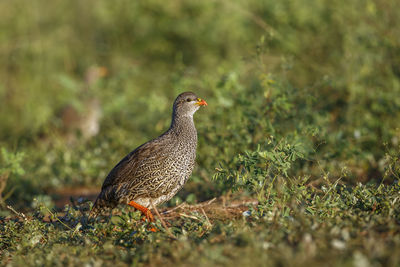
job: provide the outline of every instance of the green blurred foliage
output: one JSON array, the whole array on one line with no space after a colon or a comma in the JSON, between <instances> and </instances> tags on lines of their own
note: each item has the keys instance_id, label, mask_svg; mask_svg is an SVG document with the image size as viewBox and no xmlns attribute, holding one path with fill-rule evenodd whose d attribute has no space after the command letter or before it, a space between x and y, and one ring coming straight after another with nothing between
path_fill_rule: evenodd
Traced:
<instances>
[{"instance_id":1,"label":"green blurred foliage","mask_svg":"<svg viewBox=\"0 0 400 267\"><path fill-rule=\"evenodd\" d=\"M17 177L25 174L22 164L24 157L25 156L23 152L19 152L15 153L10 152L5 148L1 148L0 152L0 205L4 206L6 199L10 197L13 193L15 186L7 191L5 192L8 180L10 175L16 175Z\"/></svg>"},{"instance_id":2,"label":"green blurred foliage","mask_svg":"<svg viewBox=\"0 0 400 267\"><path fill-rule=\"evenodd\" d=\"M360 263L375 265L399 265L399 256L393 252L400 247L398 207L400 160L400 2L396 0L335 0L261 1L251 0L159 1L96 0L84 1L5 0L0 2L0 172L2 196L17 209L34 210L33 217L0 218L0 261L5 264L108 265L119 261L121 265L194 263L198 265L273 265L348 265ZM195 120L199 135L197 167L187 185L167 206L183 202L192 203L231 193L232 188L260 201L242 219L209 222L201 213L171 221L171 230L178 240L172 243L165 232L149 233L137 213L125 212L105 223L86 224L85 217L89 207L65 206L62 220L52 208L56 193L68 188L82 187L99 189L106 174L123 156L142 143L161 134L170 124L172 102L178 93L191 90L210 104L196 113ZM99 122L99 133L88 132L93 122ZM10 216L12 211L2 210L1 215Z\"/></svg>"},{"instance_id":3,"label":"green blurred foliage","mask_svg":"<svg viewBox=\"0 0 400 267\"><path fill-rule=\"evenodd\" d=\"M130 150L165 130L169 125L172 100L180 92L192 89L211 104L195 115L200 139L197 169L191 182L182 194L187 196L199 189L199 201L230 188L229 182L209 182L217 167L231 168L237 165L237 155L253 151L272 137L290 143L301 143L305 158L292 166L293 173L305 173L317 179L325 172L332 180L340 176L344 167L349 169L348 182L381 180L390 161L386 155L394 155L399 150L400 136L398 121L400 114L400 68L399 18L395 11L399 5L396 1L353 1L344 5L342 1L203 1L198 3L179 1L165 3L160 1L133 2L120 0L112 3L104 1L55 1L51 2L18 0L0 2L0 98L0 145L26 153L23 165L28 171L23 184L29 185L33 194L66 186L99 186L109 169ZM91 99L99 100L101 113L99 134L89 140L77 137L72 144L66 137L62 113L69 105L84 116L94 109L88 104ZM29 200L22 187L15 192L15 198ZM90 78L95 68L102 69L102 73ZM386 181L393 181L396 175L390 175Z\"/></svg>"}]
</instances>

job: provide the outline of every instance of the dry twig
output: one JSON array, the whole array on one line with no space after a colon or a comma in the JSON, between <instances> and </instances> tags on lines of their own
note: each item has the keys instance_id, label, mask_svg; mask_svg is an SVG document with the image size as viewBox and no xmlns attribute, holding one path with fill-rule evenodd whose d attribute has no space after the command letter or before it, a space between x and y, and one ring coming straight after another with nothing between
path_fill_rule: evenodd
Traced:
<instances>
[{"instance_id":1,"label":"dry twig","mask_svg":"<svg viewBox=\"0 0 400 267\"><path fill-rule=\"evenodd\" d=\"M28 221L28 220L26 216L26 215L21 212L17 212L12 206L8 205L7 204L7 208L13 212L18 216L22 218L26 221Z\"/></svg>"},{"instance_id":2,"label":"dry twig","mask_svg":"<svg viewBox=\"0 0 400 267\"><path fill-rule=\"evenodd\" d=\"M156 213L160 220L167 233L169 236L170 237L174 239L177 239L172 233L161 216L157 209L150 200L150 205L151 203L152 208Z\"/></svg>"},{"instance_id":3,"label":"dry twig","mask_svg":"<svg viewBox=\"0 0 400 267\"><path fill-rule=\"evenodd\" d=\"M207 221L208 226L211 227L212 225L208 217L203 208L201 208L201 210Z\"/></svg>"}]
</instances>

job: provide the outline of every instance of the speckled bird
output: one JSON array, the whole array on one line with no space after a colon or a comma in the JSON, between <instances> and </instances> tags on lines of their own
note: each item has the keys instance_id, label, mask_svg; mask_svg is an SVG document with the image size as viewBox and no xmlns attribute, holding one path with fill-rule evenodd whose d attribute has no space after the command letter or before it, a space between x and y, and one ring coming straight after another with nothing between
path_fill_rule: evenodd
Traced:
<instances>
[{"instance_id":1,"label":"speckled bird","mask_svg":"<svg viewBox=\"0 0 400 267\"><path fill-rule=\"evenodd\" d=\"M208 104L191 92L186 92L179 95L173 104L172 121L168 130L158 137L138 147L121 160L110 172L107 176L103 184L100 192L90 213L90 217L94 217L116 207L119 204L127 204L141 211L150 222L154 220L150 208L154 207L171 199L183 186L191 175L195 163L197 143L197 132L193 118L194 113L202 106L206 106Z\"/></svg>"}]
</instances>

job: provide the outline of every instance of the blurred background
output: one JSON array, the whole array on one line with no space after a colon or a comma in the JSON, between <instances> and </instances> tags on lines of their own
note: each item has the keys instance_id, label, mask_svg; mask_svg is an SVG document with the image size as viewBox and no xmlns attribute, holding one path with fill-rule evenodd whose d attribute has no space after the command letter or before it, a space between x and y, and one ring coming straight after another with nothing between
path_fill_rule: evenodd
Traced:
<instances>
[{"instance_id":1,"label":"blurred background","mask_svg":"<svg viewBox=\"0 0 400 267\"><path fill-rule=\"evenodd\" d=\"M232 180L211 179L220 168L238 168L238 155L284 141L297 147L299 159L292 162L288 176L308 175L313 183L326 178L352 184L359 182L392 182L399 179L400 107L400 2L396 0L324 0L272 1L268 0L140 1L117 0L51 1L4 0L0 2L0 199L19 208L31 208L33 198L61 207L72 196L85 195L91 198L95 196L108 172L123 156L142 143L161 134L169 126L173 100L182 91L194 91L210 105L196 113L195 119L199 135L198 163L192 178L185 188L172 202L186 201L192 203L223 194L232 188Z\"/></svg>"}]
</instances>

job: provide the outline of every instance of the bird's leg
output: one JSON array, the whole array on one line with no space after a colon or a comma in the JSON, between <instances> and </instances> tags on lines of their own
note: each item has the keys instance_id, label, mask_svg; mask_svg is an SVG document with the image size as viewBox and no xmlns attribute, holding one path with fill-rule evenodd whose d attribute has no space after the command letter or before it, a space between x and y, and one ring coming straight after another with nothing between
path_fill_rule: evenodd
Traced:
<instances>
[{"instance_id":1,"label":"bird's leg","mask_svg":"<svg viewBox=\"0 0 400 267\"><path fill-rule=\"evenodd\" d=\"M131 201L127 204L142 212L145 216L148 221L153 222L154 222L154 218L150 210L147 208L133 201Z\"/></svg>"},{"instance_id":2,"label":"bird's leg","mask_svg":"<svg viewBox=\"0 0 400 267\"><path fill-rule=\"evenodd\" d=\"M153 222L154 222L154 218L150 210L147 208L133 201L131 201L127 204L142 212L145 216L148 221ZM149 229L150 231L154 232L158 231L153 227Z\"/></svg>"}]
</instances>

